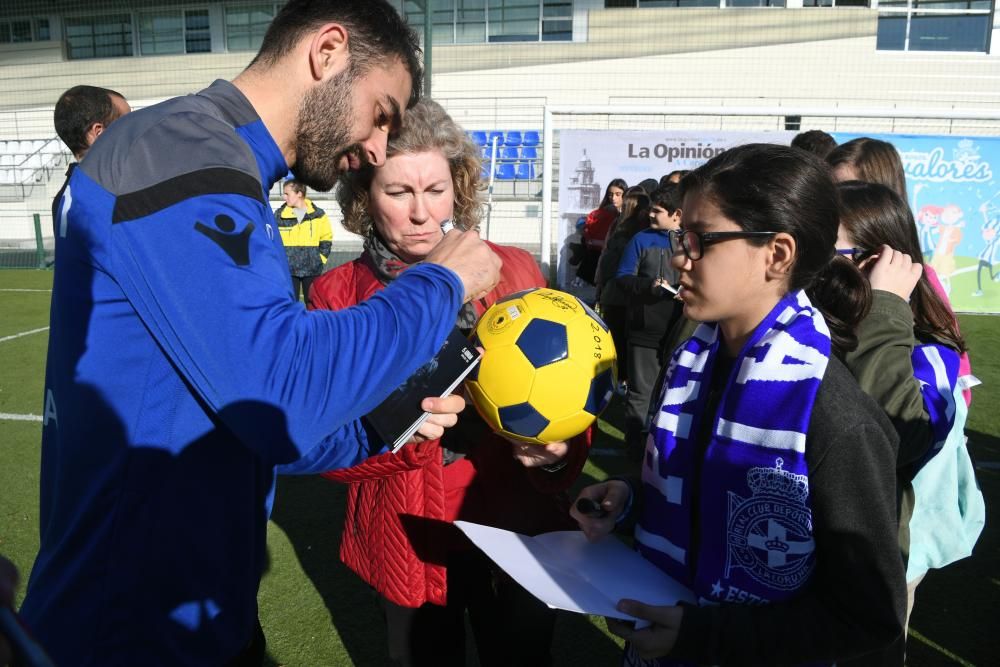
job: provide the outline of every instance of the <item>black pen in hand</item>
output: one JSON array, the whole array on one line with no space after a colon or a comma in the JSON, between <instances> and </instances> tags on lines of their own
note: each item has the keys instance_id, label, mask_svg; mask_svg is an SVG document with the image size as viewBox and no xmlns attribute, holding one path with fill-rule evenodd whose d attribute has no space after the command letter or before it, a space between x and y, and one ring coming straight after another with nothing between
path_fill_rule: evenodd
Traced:
<instances>
[{"instance_id":1,"label":"black pen in hand","mask_svg":"<svg viewBox=\"0 0 1000 667\"><path fill-rule=\"evenodd\" d=\"M582 497L576 501L576 509L583 515L595 518L606 518L609 512L598 503L590 498Z\"/></svg>"}]
</instances>

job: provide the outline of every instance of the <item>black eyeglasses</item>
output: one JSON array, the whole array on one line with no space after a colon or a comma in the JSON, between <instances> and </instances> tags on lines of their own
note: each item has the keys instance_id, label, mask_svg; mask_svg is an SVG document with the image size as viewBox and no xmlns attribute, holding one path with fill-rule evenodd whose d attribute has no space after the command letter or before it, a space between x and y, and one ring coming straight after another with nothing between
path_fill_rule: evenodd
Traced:
<instances>
[{"instance_id":1,"label":"black eyeglasses","mask_svg":"<svg viewBox=\"0 0 1000 667\"><path fill-rule=\"evenodd\" d=\"M760 231L756 232L746 231L716 232L699 232L688 230L671 230L669 235L671 250L675 255L682 250L690 261L696 261L701 259L707 246L730 239L741 238L762 238L774 236L778 232Z\"/></svg>"}]
</instances>

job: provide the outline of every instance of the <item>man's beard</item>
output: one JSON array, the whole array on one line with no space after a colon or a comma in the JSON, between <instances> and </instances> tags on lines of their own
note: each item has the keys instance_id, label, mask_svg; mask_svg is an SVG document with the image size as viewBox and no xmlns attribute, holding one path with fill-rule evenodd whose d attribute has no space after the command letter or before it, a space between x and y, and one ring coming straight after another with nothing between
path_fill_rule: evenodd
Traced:
<instances>
[{"instance_id":1,"label":"man's beard","mask_svg":"<svg viewBox=\"0 0 1000 667\"><path fill-rule=\"evenodd\" d=\"M314 88L306 94L300 107L296 136L296 162L293 168L295 179L318 191L329 191L336 183L341 173L339 164L344 156L354 154L362 167L369 164L364 148L359 144L349 144L354 124L352 101L354 75L348 68L326 84Z\"/></svg>"}]
</instances>

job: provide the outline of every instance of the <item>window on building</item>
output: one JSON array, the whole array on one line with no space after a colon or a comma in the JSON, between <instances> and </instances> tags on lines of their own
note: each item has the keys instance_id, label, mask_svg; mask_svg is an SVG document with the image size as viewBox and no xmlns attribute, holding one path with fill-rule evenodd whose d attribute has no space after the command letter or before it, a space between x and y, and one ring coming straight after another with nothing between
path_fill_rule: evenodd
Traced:
<instances>
[{"instance_id":1,"label":"window on building","mask_svg":"<svg viewBox=\"0 0 1000 667\"><path fill-rule=\"evenodd\" d=\"M725 0L725 6L730 7L785 7L786 3L785 0Z\"/></svg>"},{"instance_id":2,"label":"window on building","mask_svg":"<svg viewBox=\"0 0 1000 667\"><path fill-rule=\"evenodd\" d=\"M539 31L540 4L537 0L490 0L488 11L488 29L490 42L526 41L539 41Z\"/></svg>"},{"instance_id":3,"label":"window on building","mask_svg":"<svg viewBox=\"0 0 1000 667\"><path fill-rule=\"evenodd\" d=\"M642 8L667 7L783 7L787 6L787 0L605 0L605 8L637 7ZM868 6L870 0L803 0L803 7L819 7Z\"/></svg>"},{"instance_id":4,"label":"window on building","mask_svg":"<svg viewBox=\"0 0 1000 667\"><path fill-rule=\"evenodd\" d=\"M422 37L424 21L424 3L429 1L431 6L432 34L433 44L450 44L456 41L456 3L452 0L407 0L402 7L409 23ZM485 0L477 2L463 3L473 5L478 4L481 8ZM458 5L464 4L459 0Z\"/></svg>"},{"instance_id":5,"label":"window on building","mask_svg":"<svg viewBox=\"0 0 1000 667\"><path fill-rule=\"evenodd\" d=\"M33 40L32 19L29 18L25 19L15 19L0 21L0 43L18 43L29 42Z\"/></svg>"},{"instance_id":6,"label":"window on building","mask_svg":"<svg viewBox=\"0 0 1000 667\"><path fill-rule=\"evenodd\" d=\"M624 7L637 8L688 7L720 7L720 0L605 0L605 8L620 8ZM755 3L749 6L759 6Z\"/></svg>"},{"instance_id":7,"label":"window on building","mask_svg":"<svg viewBox=\"0 0 1000 667\"><path fill-rule=\"evenodd\" d=\"M192 10L169 10L139 13L139 21L140 49L142 55L153 55L209 52L211 48L208 9L194 9Z\"/></svg>"},{"instance_id":8,"label":"window on building","mask_svg":"<svg viewBox=\"0 0 1000 667\"><path fill-rule=\"evenodd\" d=\"M543 4L542 27L542 41L572 41L573 8L571 0L562 2L547 2Z\"/></svg>"},{"instance_id":9,"label":"window on building","mask_svg":"<svg viewBox=\"0 0 1000 667\"><path fill-rule=\"evenodd\" d=\"M68 55L70 59L76 59L131 56L133 52L133 39L131 14L114 14L108 15L77 17L67 17L64 22Z\"/></svg>"},{"instance_id":10,"label":"window on building","mask_svg":"<svg viewBox=\"0 0 1000 667\"><path fill-rule=\"evenodd\" d=\"M206 8L196 10L185 10L184 14L185 20L185 53L206 53L211 51L211 35L209 19L209 12Z\"/></svg>"},{"instance_id":11,"label":"window on building","mask_svg":"<svg viewBox=\"0 0 1000 667\"><path fill-rule=\"evenodd\" d=\"M183 13L179 11L147 12L140 13L138 22L140 41L140 51L142 55L177 54L184 52Z\"/></svg>"},{"instance_id":12,"label":"window on building","mask_svg":"<svg viewBox=\"0 0 1000 667\"><path fill-rule=\"evenodd\" d=\"M456 6L455 43L465 43L486 42L486 0L456 0Z\"/></svg>"},{"instance_id":13,"label":"window on building","mask_svg":"<svg viewBox=\"0 0 1000 667\"><path fill-rule=\"evenodd\" d=\"M405 15L409 24L422 34L424 19L425 2L430 2L433 39L435 44L529 41L568 41L572 39L573 8L572 0L407 0L395 3Z\"/></svg>"},{"instance_id":14,"label":"window on building","mask_svg":"<svg viewBox=\"0 0 1000 667\"><path fill-rule=\"evenodd\" d=\"M274 3L254 5L232 6L225 8L226 42L228 51L255 51L260 47L265 33L276 12Z\"/></svg>"},{"instance_id":15,"label":"window on building","mask_svg":"<svg viewBox=\"0 0 1000 667\"><path fill-rule=\"evenodd\" d=\"M881 50L986 52L988 48L993 18L992 0L882 0L879 4L877 48Z\"/></svg>"},{"instance_id":16,"label":"window on building","mask_svg":"<svg viewBox=\"0 0 1000 667\"><path fill-rule=\"evenodd\" d=\"M35 39L38 41L46 41L51 39L51 34L49 22L49 19L45 18L41 18L35 20Z\"/></svg>"}]
</instances>

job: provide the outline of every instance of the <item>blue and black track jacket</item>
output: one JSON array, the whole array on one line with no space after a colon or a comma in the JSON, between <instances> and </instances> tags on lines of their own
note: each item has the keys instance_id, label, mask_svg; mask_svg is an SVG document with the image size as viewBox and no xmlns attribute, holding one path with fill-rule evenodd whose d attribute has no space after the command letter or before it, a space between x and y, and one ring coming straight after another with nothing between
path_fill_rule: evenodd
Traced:
<instances>
[{"instance_id":1,"label":"blue and black track jacket","mask_svg":"<svg viewBox=\"0 0 1000 667\"><path fill-rule=\"evenodd\" d=\"M630 344L659 348L662 340L680 312L680 304L668 293L653 294L651 288L656 279L663 278L672 284L677 280L677 273L670 264L672 255L667 230L647 229L638 233L630 240L623 253L615 279L616 283L627 295Z\"/></svg>"},{"instance_id":2,"label":"blue and black track jacket","mask_svg":"<svg viewBox=\"0 0 1000 667\"><path fill-rule=\"evenodd\" d=\"M220 81L203 91L129 114L110 126L73 173L59 203L42 445L40 547L21 612L59 665L222 665L248 643L255 625L257 588L266 563L265 533L277 464L299 473L348 466L383 448L368 437L359 420L439 349L454 323L464 290L457 274L430 264L413 268L363 304L346 310L308 312L292 296L289 269L265 192L289 171L281 152L246 98L231 83Z\"/></svg>"}]
</instances>

